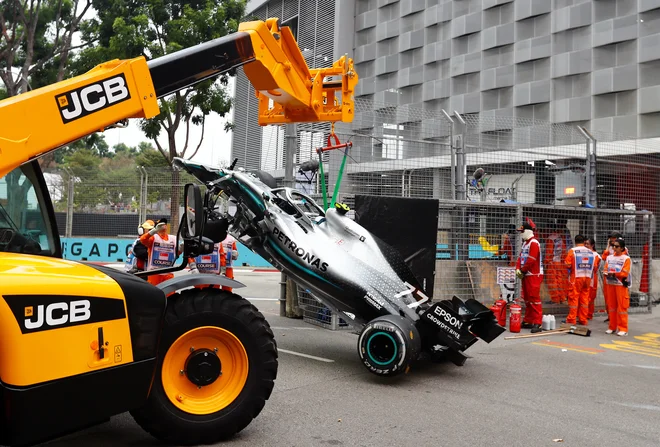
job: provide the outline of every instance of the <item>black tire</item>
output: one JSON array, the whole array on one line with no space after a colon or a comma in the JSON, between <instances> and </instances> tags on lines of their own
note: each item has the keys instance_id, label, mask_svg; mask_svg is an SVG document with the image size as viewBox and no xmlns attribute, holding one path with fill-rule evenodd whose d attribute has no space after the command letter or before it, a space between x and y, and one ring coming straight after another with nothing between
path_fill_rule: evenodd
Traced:
<instances>
[{"instance_id":1,"label":"black tire","mask_svg":"<svg viewBox=\"0 0 660 447\"><path fill-rule=\"evenodd\" d=\"M380 376L394 377L408 372L412 364L418 359L421 352L422 343L417 327L409 320L399 315L386 315L371 320L362 330L358 339L358 353L363 364L371 373Z\"/></svg>"},{"instance_id":2,"label":"black tire","mask_svg":"<svg viewBox=\"0 0 660 447\"><path fill-rule=\"evenodd\" d=\"M168 298L168 304L159 347L159 357L150 396L144 406L130 412L134 419L144 430L162 442L180 445L190 445L209 444L228 439L245 428L260 414L272 392L278 369L278 353L273 333L263 315L250 302L235 294L220 289L206 288L185 290ZM230 332L239 339L245 349L249 362L247 379L240 393L227 407L210 414L193 414L182 411L171 402L164 389L161 373L165 356L172 343L188 331L203 326L219 327Z\"/></svg>"}]
</instances>

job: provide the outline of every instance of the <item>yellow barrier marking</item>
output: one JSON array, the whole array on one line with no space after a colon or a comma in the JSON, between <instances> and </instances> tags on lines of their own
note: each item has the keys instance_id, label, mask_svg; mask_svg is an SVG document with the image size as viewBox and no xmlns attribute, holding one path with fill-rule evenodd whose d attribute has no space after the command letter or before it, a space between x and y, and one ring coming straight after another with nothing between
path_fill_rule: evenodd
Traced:
<instances>
[{"instance_id":1,"label":"yellow barrier marking","mask_svg":"<svg viewBox=\"0 0 660 447\"><path fill-rule=\"evenodd\" d=\"M577 349L586 351L590 351L594 353L598 353L605 352L604 350L583 346L563 343L547 340L543 342L548 345L560 346L561 347Z\"/></svg>"},{"instance_id":2,"label":"yellow barrier marking","mask_svg":"<svg viewBox=\"0 0 660 447\"><path fill-rule=\"evenodd\" d=\"M532 344L543 346L556 348L570 350L576 352L584 353L594 355L600 352L606 352L596 349L578 346L547 341L545 342L532 342Z\"/></svg>"},{"instance_id":3,"label":"yellow barrier marking","mask_svg":"<svg viewBox=\"0 0 660 447\"><path fill-rule=\"evenodd\" d=\"M633 337L636 339L641 341L639 342L631 341L613 340L612 343L600 345L601 347L622 352L634 353L654 357L660 358L660 334L654 333L647 333L642 335Z\"/></svg>"}]
</instances>

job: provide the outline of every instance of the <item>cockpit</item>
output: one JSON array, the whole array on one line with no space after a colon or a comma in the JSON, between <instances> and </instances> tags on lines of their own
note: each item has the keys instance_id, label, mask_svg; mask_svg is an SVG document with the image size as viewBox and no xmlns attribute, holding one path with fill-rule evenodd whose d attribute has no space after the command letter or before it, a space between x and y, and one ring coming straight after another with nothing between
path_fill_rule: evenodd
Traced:
<instances>
[{"instance_id":1,"label":"cockpit","mask_svg":"<svg viewBox=\"0 0 660 447\"><path fill-rule=\"evenodd\" d=\"M317 205L315 201L308 196L292 188L276 188L271 190L271 201L275 204L284 212L296 218L302 218L308 220L310 224L318 218L325 217L325 213L321 207Z\"/></svg>"}]
</instances>

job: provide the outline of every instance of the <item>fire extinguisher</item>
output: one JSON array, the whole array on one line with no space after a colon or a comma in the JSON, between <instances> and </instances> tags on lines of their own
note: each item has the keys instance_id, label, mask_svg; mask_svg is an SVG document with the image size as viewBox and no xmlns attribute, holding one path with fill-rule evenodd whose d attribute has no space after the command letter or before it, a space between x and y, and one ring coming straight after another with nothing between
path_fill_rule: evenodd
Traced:
<instances>
[{"instance_id":1,"label":"fire extinguisher","mask_svg":"<svg viewBox=\"0 0 660 447\"><path fill-rule=\"evenodd\" d=\"M519 333L521 329L521 325L522 323L521 318L521 314L522 310L521 306L513 302L510 306L509 330L509 332L515 333Z\"/></svg>"},{"instance_id":2,"label":"fire extinguisher","mask_svg":"<svg viewBox=\"0 0 660 447\"><path fill-rule=\"evenodd\" d=\"M505 327L506 325L506 313L507 305L506 301L502 299L498 299L491 308L491 310L494 314L500 326Z\"/></svg>"}]
</instances>

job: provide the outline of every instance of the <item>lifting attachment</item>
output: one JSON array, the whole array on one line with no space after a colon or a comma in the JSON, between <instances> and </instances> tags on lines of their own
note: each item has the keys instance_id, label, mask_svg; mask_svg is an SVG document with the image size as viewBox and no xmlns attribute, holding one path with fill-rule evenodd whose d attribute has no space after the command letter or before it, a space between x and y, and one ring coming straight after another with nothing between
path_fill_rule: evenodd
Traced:
<instances>
[{"instance_id":1,"label":"lifting attachment","mask_svg":"<svg viewBox=\"0 0 660 447\"><path fill-rule=\"evenodd\" d=\"M338 174L337 180L330 205L330 207L334 207L340 186L343 173L345 166L349 148L352 148L352 142L340 143L340 141L334 130L334 123L333 121L330 134L328 135L327 146L315 149L319 157L319 166L321 182L321 186L325 210L329 209L328 205L324 171L323 168L322 153L333 150L344 149L344 156ZM332 144L332 139L334 136L335 144Z\"/></svg>"}]
</instances>

